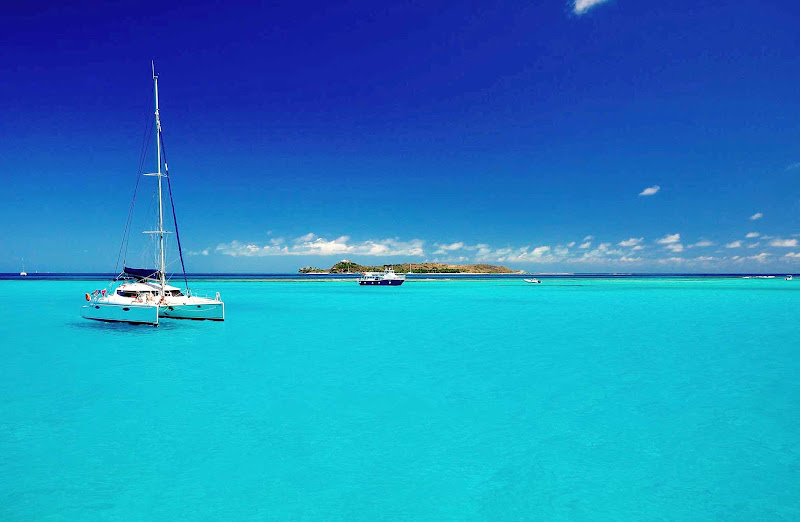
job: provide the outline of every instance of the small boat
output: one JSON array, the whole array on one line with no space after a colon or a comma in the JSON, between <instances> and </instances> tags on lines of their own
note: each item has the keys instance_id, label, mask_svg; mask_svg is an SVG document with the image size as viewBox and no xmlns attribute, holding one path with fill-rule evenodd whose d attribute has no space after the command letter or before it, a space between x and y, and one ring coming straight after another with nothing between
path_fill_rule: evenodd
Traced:
<instances>
[{"instance_id":1,"label":"small boat","mask_svg":"<svg viewBox=\"0 0 800 522\"><path fill-rule=\"evenodd\" d=\"M785 280L790 281L794 278L793 277L792 275L787 275L785 278Z\"/></svg>"},{"instance_id":2,"label":"small boat","mask_svg":"<svg viewBox=\"0 0 800 522\"><path fill-rule=\"evenodd\" d=\"M19 275L24 277L28 275L26 271L25 272L24 263L24 258L22 261L22 267L21 271Z\"/></svg>"},{"instance_id":3,"label":"small boat","mask_svg":"<svg viewBox=\"0 0 800 522\"><path fill-rule=\"evenodd\" d=\"M365 272L358 280L359 285L367 286L371 286L375 285L380 286L400 286L405 280L405 276L396 274L390 265L386 265L383 272Z\"/></svg>"},{"instance_id":4,"label":"small boat","mask_svg":"<svg viewBox=\"0 0 800 522\"><path fill-rule=\"evenodd\" d=\"M535 278L531 278L529 279L527 278L523 280L528 283L532 283L536 284L537 283L541 283L541 280Z\"/></svg>"},{"instance_id":5,"label":"small boat","mask_svg":"<svg viewBox=\"0 0 800 522\"><path fill-rule=\"evenodd\" d=\"M158 78L153 68L157 165L157 173L140 175L157 177L157 219L156 228L143 232L155 237L158 269L140 268L129 268L123 258L122 271L108 288L87 293L85 297L88 302L81 308L81 314L84 318L101 321L149 324L157 326L160 318L191 319L225 321L224 305L218 293L212 298L192 295L186 275L172 196L171 184L165 155L163 149L162 129L159 115ZM168 190L178 254L186 288L185 294L178 288L167 283L166 266L166 234L174 233L165 229L163 188ZM127 227L122 247L127 246L127 235L130 231Z\"/></svg>"}]
</instances>

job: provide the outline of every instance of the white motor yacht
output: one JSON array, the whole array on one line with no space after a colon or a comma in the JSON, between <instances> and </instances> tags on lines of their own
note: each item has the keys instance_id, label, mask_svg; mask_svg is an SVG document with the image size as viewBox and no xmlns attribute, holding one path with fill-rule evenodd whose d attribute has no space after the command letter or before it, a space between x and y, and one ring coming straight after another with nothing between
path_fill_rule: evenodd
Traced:
<instances>
[{"instance_id":1,"label":"white motor yacht","mask_svg":"<svg viewBox=\"0 0 800 522\"><path fill-rule=\"evenodd\" d=\"M358 279L359 285L366 286L400 286L405 280L405 276L396 274L390 265L386 265L383 272L366 272Z\"/></svg>"}]
</instances>

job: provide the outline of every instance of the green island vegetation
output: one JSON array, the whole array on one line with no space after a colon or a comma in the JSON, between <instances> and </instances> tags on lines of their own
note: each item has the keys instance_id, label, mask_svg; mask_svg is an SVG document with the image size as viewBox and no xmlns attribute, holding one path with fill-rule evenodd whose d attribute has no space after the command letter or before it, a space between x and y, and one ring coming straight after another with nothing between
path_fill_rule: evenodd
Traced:
<instances>
[{"instance_id":1,"label":"green island vegetation","mask_svg":"<svg viewBox=\"0 0 800 522\"><path fill-rule=\"evenodd\" d=\"M518 273L508 267L485 264L478 264L460 265L441 263L407 263L380 265L362 265L348 260L344 260L337 263L328 270L314 267L304 267L299 269L298 273L327 273L331 274L352 273L375 272L383 271L384 266L390 266L396 273L418 273L422 274L439 273L468 273L499 274Z\"/></svg>"}]
</instances>

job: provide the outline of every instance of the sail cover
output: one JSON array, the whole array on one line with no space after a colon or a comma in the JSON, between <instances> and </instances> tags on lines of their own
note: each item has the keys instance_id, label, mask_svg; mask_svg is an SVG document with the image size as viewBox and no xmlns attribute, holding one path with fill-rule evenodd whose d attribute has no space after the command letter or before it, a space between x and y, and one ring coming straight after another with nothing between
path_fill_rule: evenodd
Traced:
<instances>
[{"instance_id":1,"label":"sail cover","mask_svg":"<svg viewBox=\"0 0 800 522\"><path fill-rule=\"evenodd\" d=\"M161 273L156 269L138 268L134 268L124 267L123 274L129 276L142 280L147 279L161 280Z\"/></svg>"}]
</instances>

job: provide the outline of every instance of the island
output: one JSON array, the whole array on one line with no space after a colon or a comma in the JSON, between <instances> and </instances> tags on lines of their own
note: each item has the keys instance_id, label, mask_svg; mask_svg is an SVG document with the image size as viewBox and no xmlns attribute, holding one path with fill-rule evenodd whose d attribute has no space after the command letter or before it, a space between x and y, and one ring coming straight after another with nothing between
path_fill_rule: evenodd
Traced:
<instances>
[{"instance_id":1,"label":"island","mask_svg":"<svg viewBox=\"0 0 800 522\"><path fill-rule=\"evenodd\" d=\"M329 270L315 267L303 267L297 271L302 274L336 274L378 272L383 271L384 266L388 266L398 273L433 274L461 273L478 274L504 274L521 273L525 271L517 271L506 267L486 264L471 264L465 265L423 262L417 263L406 263L379 265L362 265L349 260L343 260L333 265Z\"/></svg>"}]
</instances>

